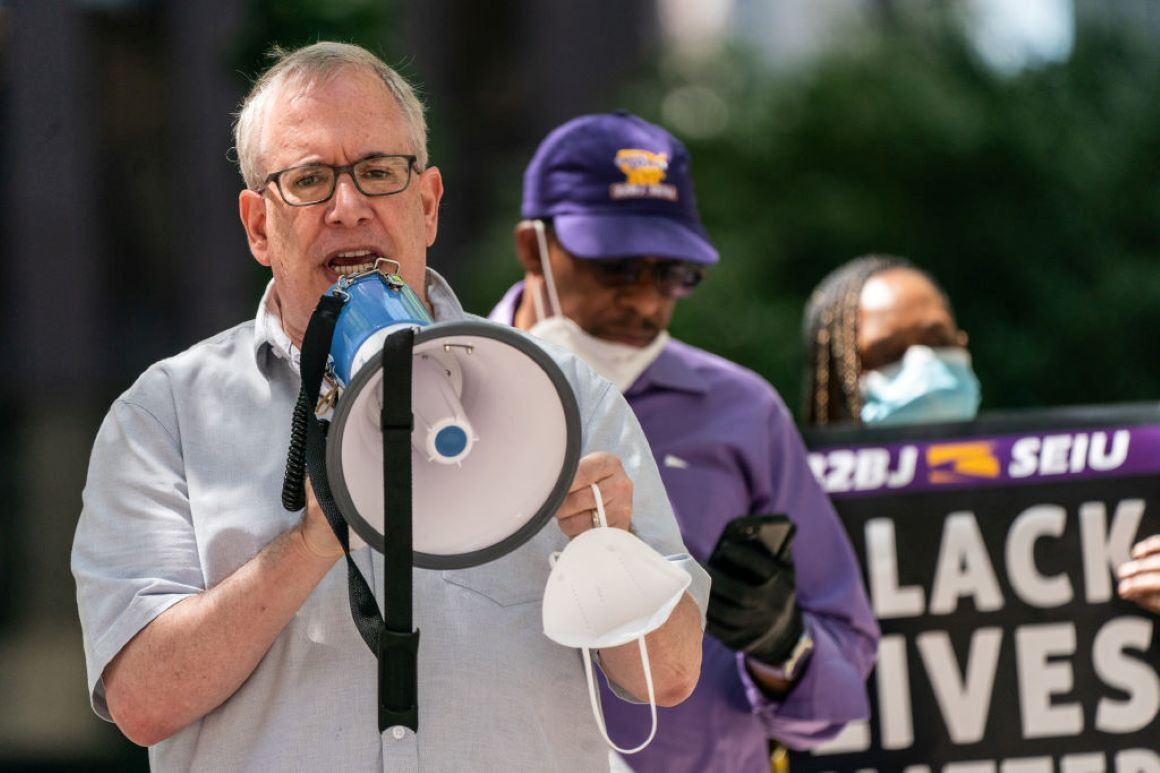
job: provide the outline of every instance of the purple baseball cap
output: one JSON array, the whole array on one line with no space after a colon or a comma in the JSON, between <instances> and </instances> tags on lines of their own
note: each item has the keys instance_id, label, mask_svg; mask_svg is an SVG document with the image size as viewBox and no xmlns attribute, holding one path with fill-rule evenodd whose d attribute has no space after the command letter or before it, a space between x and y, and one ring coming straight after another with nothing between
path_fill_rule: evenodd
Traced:
<instances>
[{"instance_id":1,"label":"purple baseball cap","mask_svg":"<svg viewBox=\"0 0 1160 773\"><path fill-rule=\"evenodd\" d=\"M697 212L688 154L683 144L665 130L625 111L577 117L553 130L540 145L525 172L521 214L524 219L551 219L558 239L569 252L578 257L592 259L637 256L654 256L708 264L716 264L720 259L701 223Z\"/></svg>"}]
</instances>

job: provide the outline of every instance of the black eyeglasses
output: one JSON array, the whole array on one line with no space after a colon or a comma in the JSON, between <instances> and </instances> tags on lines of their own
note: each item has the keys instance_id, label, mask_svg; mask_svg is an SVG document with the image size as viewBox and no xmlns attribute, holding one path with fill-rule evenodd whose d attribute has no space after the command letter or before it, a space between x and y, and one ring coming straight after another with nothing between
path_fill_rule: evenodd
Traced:
<instances>
[{"instance_id":1,"label":"black eyeglasses","mask_svg":"<svg viewBox=\"0 0 1160 773\"><path fill-rule=\"evenodd\" d=\"M658 260L647 258L601 259L581 259L577 260L584 265L601 285L612 288L633 286L640 281L643 273L647 272L661 294L673 298L688 297L704 278L705 270L697 264L674 260Z\"/></svg>"},{"instance_id":2,"label":"black eyeglasses","mask_svg":"<svg viewBox=\"0 0 1160 773\"><path fill-rule=\"evenodd\" d=\"M336 189L338 177L343 173L349 173L356 188L366 196L385 196L399 193L408 187L416 160L415 155L397 155L375 154L344 166L315 163L305 164L284 169L267 175L262 187L274 182L284 202L291 206L306 206L325 202L332 197Z\"/></svg>"}]
</instances>

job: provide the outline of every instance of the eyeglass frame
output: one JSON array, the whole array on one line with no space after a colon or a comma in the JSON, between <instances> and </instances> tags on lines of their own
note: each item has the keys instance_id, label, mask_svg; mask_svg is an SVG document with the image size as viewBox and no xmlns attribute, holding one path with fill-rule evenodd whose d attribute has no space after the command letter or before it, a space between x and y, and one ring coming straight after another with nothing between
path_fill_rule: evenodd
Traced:
<instances>
[{"instance_id":1,"label":"eyeglass frame","mask_svg":"<svg viewBox=\"0 0 1160 773\"><path fill-rule=\"evenodd\" d=\"M635 256L608 258L581 258L569 255L582 263L598 284L609 289L617 289L631 287L639 283L643 272L647 271L654 286L660 294L668 298L681 299L689 297L704 279L707 272L704 267L692 261L659 257ZM658 271L663 268L667 271L679 269L689 272L696 278L690 285L679 279L673 284L666 283ZM631 264L635 270L618 277L606 271L611 264Z\"/></svg>"},{"instance_id":2,"label":"eyeglass frame","mask_svg":"<svg viewBox=\"0 0 1160 773\"><path fill-rule=\"evenodd\" d=\"M423 173L417 167L417 156L412 154L398 154L372 153L346 165L337 165L315 162L299 164L270 173L255 192L261 193L273 182L283 202L292 207L306 207L324 203L330 200L336 192L339 178L343 173L348 173L357 191L368 197L383 197L401 193L409 187L413 173ZM297 203L289 201L281 187L280 178L285 173L307 167L325 167L331 169L334 173L330 192L323 198L314 201ZM364 191L353 171L355 167L367 161L385 159L388 158L407 159L407 178L403 186L397 190L384 193L375 193Z\"/></svg>"},{"instance_id":3,"label":"eyeglass frame","mask_svg":"<svg viewBox=\"0 0 1160 773\"><path fill-rule=\"evenodd\" d=\"M611 256L590 258L577 256L566 248L555 233L554 224L552 218L541 218L547 238L560 249L562 253L571 260L588 268L588 272L598 284L607 289L622 289L639 283L641 278L641 269L635 272L631 281L617 282L607 282L607 276L601 277L597 264L619 262L635 262L647 269L654 286L662 296L677 300L688 298L708 274L707 267L694 261L656 256ZM676 266L695 270L698 279L690 286L678 285L672 292L667 292L658 281L658 277L654 269L655 265Z\"/></svg>"}]
</instances>

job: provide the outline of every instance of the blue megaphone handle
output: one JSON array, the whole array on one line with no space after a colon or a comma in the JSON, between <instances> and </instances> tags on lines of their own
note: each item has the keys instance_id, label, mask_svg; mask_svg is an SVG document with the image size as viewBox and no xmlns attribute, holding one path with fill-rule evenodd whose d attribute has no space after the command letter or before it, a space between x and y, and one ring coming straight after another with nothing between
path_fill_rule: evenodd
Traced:
<instances>
[{"instance_id":1,"label":"blue megaphone handle","mask_svg":"<svg viewBox=\"0 0 1160 773\"><path fill-rule=\"evenodd\" d=\"M432 317L412 289L397 276L374 270L351 279L343 278L327 292L344 296L346 301L337 321L331 343L332 366L336 376L343 385L349 384L354 360L362 345L376 332L395 325L406 324L424 327L433 323Z\"/></svg>"}]
</instances>

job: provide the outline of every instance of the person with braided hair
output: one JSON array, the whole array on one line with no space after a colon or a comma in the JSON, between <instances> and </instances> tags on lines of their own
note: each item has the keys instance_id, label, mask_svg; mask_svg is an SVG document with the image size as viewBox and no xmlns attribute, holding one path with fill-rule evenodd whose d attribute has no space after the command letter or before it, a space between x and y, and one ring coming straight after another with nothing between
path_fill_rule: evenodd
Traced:
<instances>
[{"instance_id":1,"label":"person with braided hair","mask_svg":"<svg viewBox=\"0 0 1160 773\"><path fill-rule=\"evenodd\" d=\"M812 426L852 422L883 425L973 419L980 401L980 385L972 369L966 332L958 327L947 295L930 275L904 259L888 255L867 255L848 262L828 274L812 293L803 318L803 342L806 355L803 390L804 398L803 423Z\"/></svg>"}]
</instances>

